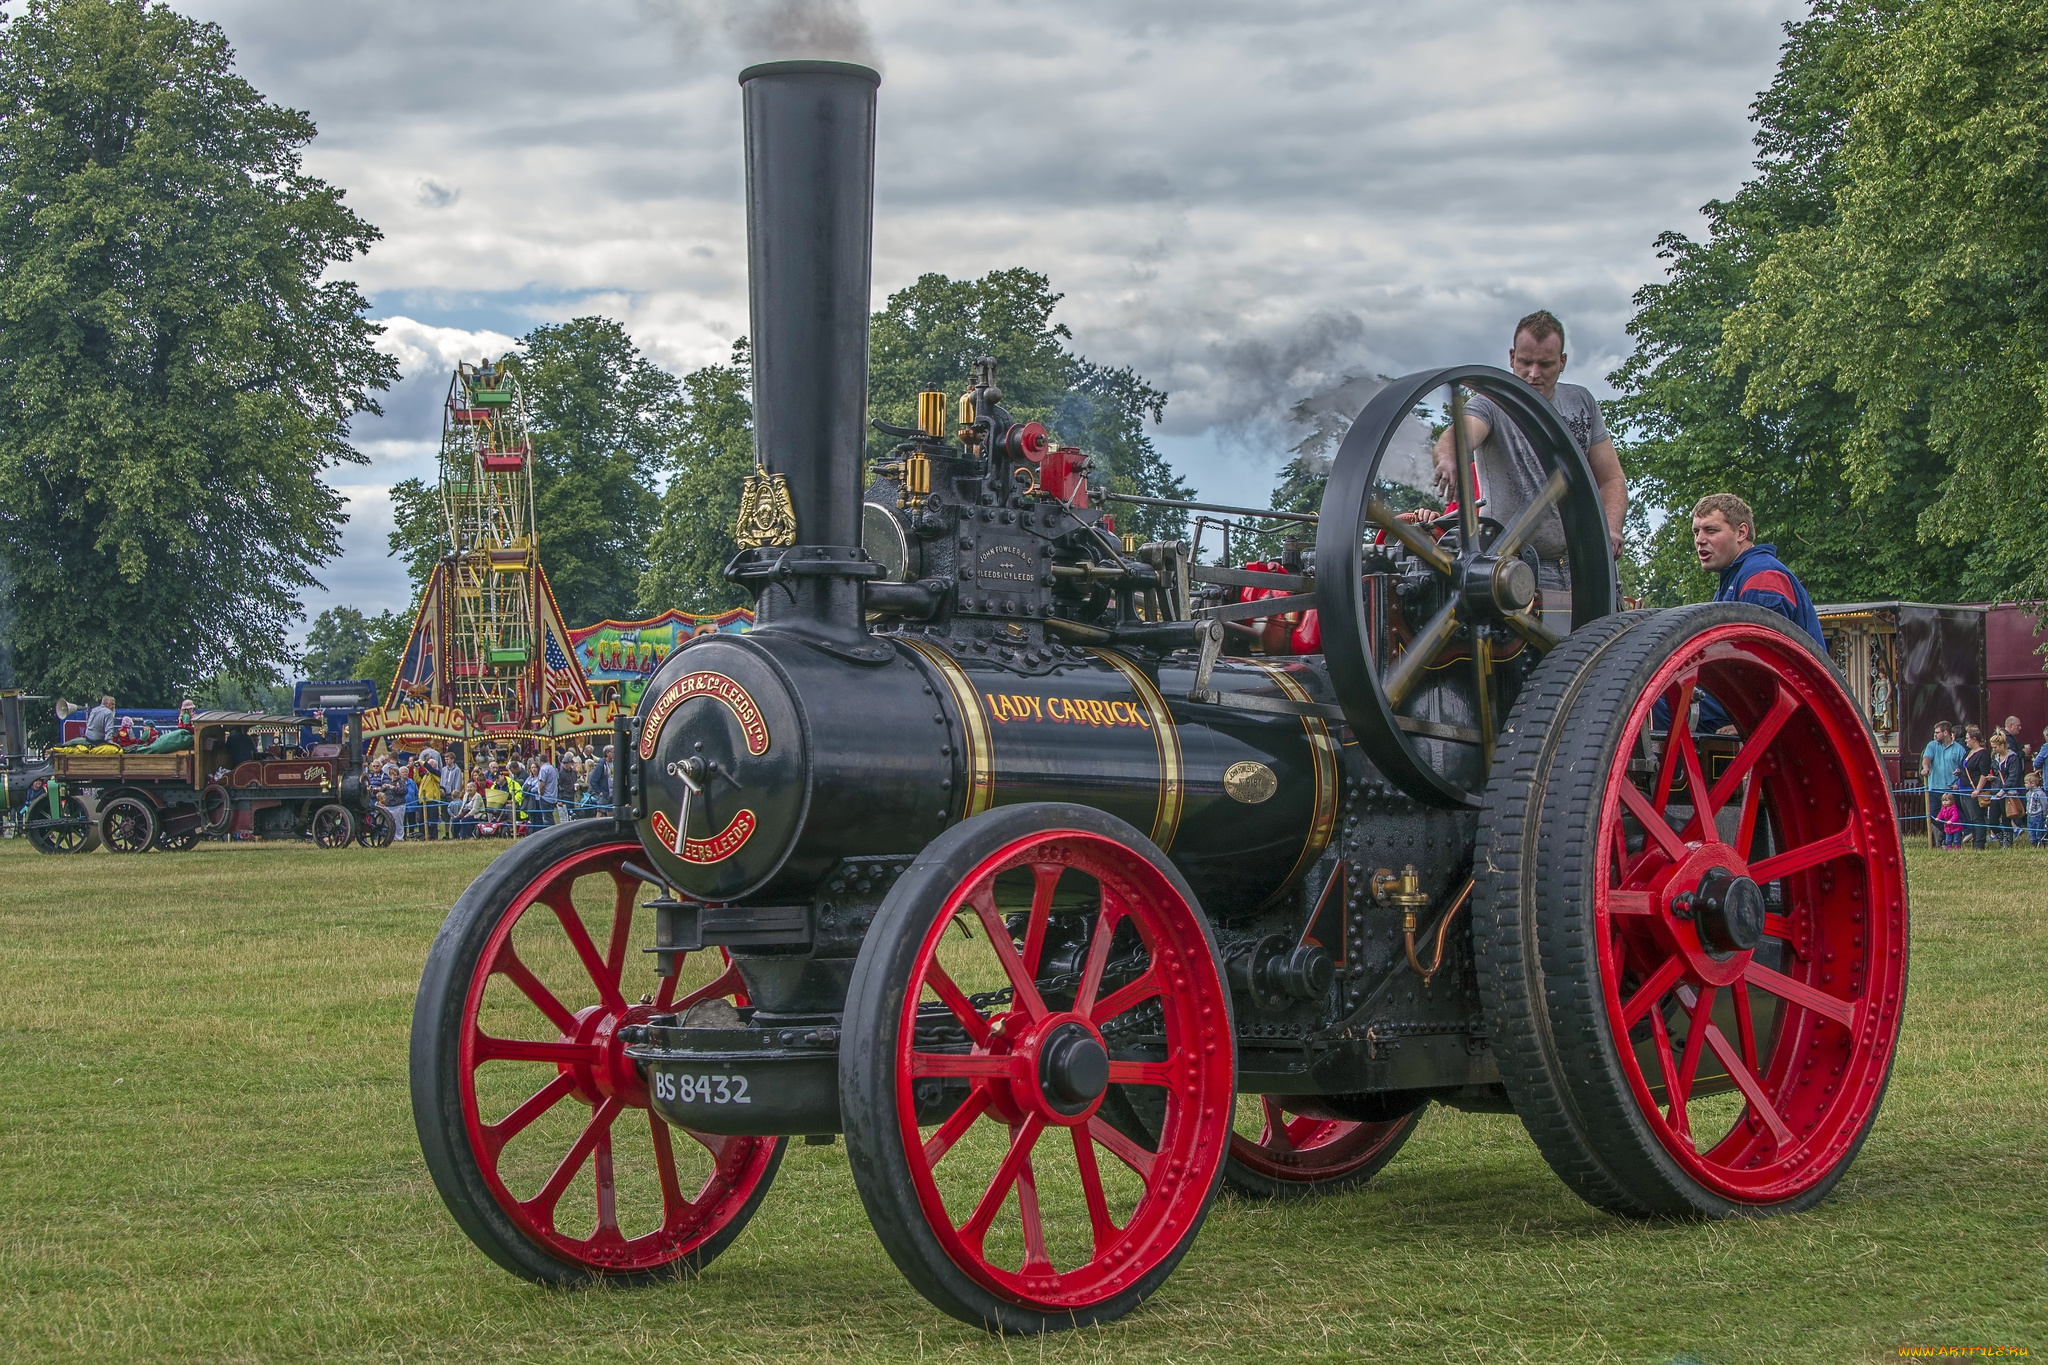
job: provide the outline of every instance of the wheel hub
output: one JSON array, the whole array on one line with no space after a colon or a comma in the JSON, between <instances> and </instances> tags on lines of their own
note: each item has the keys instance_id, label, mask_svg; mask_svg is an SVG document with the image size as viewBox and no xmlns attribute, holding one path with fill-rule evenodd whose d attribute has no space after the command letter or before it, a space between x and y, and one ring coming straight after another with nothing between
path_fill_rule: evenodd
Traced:
<instances>
[{"instance_id":1,"label":"wheel hub","mask_svg":"<svg viewBox=\"0 0 2048 1365\"><path fill-rule=\"evenodd\" d=\"M1537 586L1536 574L1526 561L1517 556L1495 557L1488 555L1476 555L1467 561L1464 597L1467 601L1489 615L1512 615L1527 610L1535 601Z\"/></svg>"},{"instance_id":2,"label":"wheel hub","mask_svg":"<svg viewBox=\"0 0 2048 1365\"><path fill-rule=\"evenodd\" d=\"M1751 878L1717 865L1704 874L1696 891L1679 899L1688 903L1703 946L1719 955L1753 950L1763 937L1766 908L1762 892Z\"/></svg>"},{"instance_id":3,"label":"wheel hub","mask_svg":"<svg viewBox=\"0 0 2048 1365\"><path fill-rule=\"evenodd\" d=\"M578 1027L573 1035L563 1035L561 1041L582 1044L598 1054L596 1060L560 1063L559 1070L575 1082L578 1098L593 1106L614 1095L633 1107L648 1107L648 1097L637 1066L625 1053L626 1041L619 1035L626 1026L642 1022L657 1012L648 1006L633 1006L622 1015L602 1006L590 1006L577 1013Z\"/></svg>"},{"instance_id":4,"label":"wheel hub","mask_svg":"<svg viewBox=\"0 0 2048 1365\"><path fill-rule=\"evenodd\" d=\"M1109 1058L1101 1042L1085 1027L1076 1023L1064 1023L1051 1030L1039 1048L1039 1083L1048 1103L1062 1114L1077 1114L1086 1110L1108 1088Z\"/></svg>"}]
</instances>

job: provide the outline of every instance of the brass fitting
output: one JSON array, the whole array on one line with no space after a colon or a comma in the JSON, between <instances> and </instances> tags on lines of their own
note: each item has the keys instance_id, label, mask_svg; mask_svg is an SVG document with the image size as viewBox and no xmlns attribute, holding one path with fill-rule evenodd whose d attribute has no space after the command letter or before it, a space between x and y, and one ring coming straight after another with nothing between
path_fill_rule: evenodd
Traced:
<instances>
[{"instance_id":1,"label":"brass fitting","mask_svg":"<svg viewBox=\"0 0 2048 1365\"><path fill-rule=\"evenodd\" d=\"M1371 894L1376 903L1404 908L1407 928L1413 929L1416 911L1428 905L1430 897L1421 890L1419 873L1413 864L1407 864L1398 876L1387 868L1379 868L1372 874L1370 886Z\"/></svg>"},{"instance_id":2,"label":"brass fitting","mask_svg":"<svg viewBox=\"0 0 2048 1365\"><path fill-rule=\"evenodd\" d=\"M921 391L918 396L918 426L925 436L934 439L941 439L945 436L947 396L941 391Z\"/></svg>"}]
</instances>

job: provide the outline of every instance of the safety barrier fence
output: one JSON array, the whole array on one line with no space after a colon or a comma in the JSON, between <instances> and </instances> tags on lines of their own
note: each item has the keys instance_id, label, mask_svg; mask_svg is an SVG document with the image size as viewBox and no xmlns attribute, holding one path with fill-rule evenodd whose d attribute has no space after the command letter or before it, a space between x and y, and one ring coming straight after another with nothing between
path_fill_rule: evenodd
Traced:
<instances>
[{"instance_id":1,"label":"safety barrier fence","mask_svg":"<svg viewBox=\"0 0 2048 1365\"><path fill-rule=\"evenodd\" d=\"M612 806L585 796L579 799L560 799L550 803L529 796L518 803L472 810L466 803L439 801L381 809L404 816L404 839L422 839L488 837L517 837L533 834L555 823L611 815Z\"/></svg>"},{"instance_id":2,"label":"safety barrier fence","mask_svg":"<svg viewBox=\"0 0 2048 1365\"><path fill-rule=\"evenodd\" d=\"M2031 821L2024 808L2031 788L1989 786L1981 793L1953 787L1931 788L1924 785L1903 785L1892 789L1892 800L1903 836L1940 844L1944 833L1937 820L1943 796L1954 796L1960 821L1959 833L1963 844L1973 844L1980 829L1988 839L2012 835L2012 842L2040 845L2048 841L2048 831ZM2022 810L2016 815L2004 814L2007 800L2019 801ZM1979 804L1979 795L1995 803L1989 808Z\"/></svg>"}]
</instances>

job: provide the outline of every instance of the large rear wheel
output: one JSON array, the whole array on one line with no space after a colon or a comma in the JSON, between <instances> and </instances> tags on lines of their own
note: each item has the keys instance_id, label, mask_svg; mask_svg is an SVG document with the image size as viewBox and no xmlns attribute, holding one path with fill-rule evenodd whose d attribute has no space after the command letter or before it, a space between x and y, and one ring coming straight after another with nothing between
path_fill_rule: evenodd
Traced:
<instances>
[{"instance_id":1,"label":"large rear wheel","mask_svg":"<svg viewBox=\"0 0 2048 1365\"><path fill-rule=\"evenodd\" d=\"M673 1128L653 1113L638 1068L625 1054L627 1026L739 992L739 977L718 954L678 955L678 975L661 979L639 948L653 939L652 912L639 904L645 885L626 868L644 857L637 840L619 838L610 822L585 822L545 832L502 855L463 894L434 942L417 1000L410 1044L414 1116L428 1168L456 1221L488 1256L516 1274L542 1283L644 1282L696 1273L733 1241L759 1206L779 1165L786 1138L717 1136Z\"/></svg>"},{"instance_id":2,"label":"large rear wheel","mask_svg":"<svg viewBox=\"0 0 2048 1365\"><path fill-rule=\"evenodd\" d=\"M1519 1114L1553 1167L1585 1199L1616 1212L1645 1215L1776 1213L1810 1207L1841 1177L1875 1122L1894 1054L1907 975L1907 901L1899 835L1880 756L1855 704L1813 640L1778 616L1738 604L1711 604L1661 613L1594 650L1562 649L1537 672L1511 722L1479 831L1474 925L1481 986L1504 1079ZM1733 719L1732 735L1695 734L1694 705L1708 695Z\"/></svg>"},{"instance_id":3,"label":"large rear wheel","mask_svg":"<svg viewBox=\"0 0 2048 1365\"><path fill-rule=\"evenodd\" d=\"M851 984L842 1039L840 1086L850 1165L870 1220L892 1258L917 1289L946 1313L993 1331L1038 1333L1110 1320L1129 1312L1163 1282L1192 1243L1214 1198L1230 1136L1234 1064L1229 1000L1209 929L1182 877L1145 837L1117 818L1076 806L1048 803L1005 807L949 829L892 888L865 940ZM1125 1090L1146 1092L1159 1121L1147 1131L1116 1121L1102 1106Z\"/></svg>"}]
</instances>

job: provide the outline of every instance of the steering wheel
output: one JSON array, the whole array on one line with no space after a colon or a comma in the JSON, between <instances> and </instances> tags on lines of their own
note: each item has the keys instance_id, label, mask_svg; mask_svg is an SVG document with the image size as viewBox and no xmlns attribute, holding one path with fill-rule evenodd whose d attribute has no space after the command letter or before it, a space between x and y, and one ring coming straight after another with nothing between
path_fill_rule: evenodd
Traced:
<instances>
[{"instance_id":1,"label":"steering wheel","mask_svg":"<svg viewBox=\"0 0 2048 1365\"><path fill-rule=\"evenodd\" d=\"M1318 521L1315 587L1325 658L1337 700L1365 752L1383 775L1417 800L1443 808L1477 808L1487 782L1497 735L1532 660L1559 643L1554 614L1536 612L1540 574L1523 550L1553 507L1562 521L1570 580L1571 626L1575 629L1615 610L1619 594L1606 519L1589 465L1555 410L1533 387L1504 370L1485 366L1459 366L1402 376L1377 394L1351 426L1333 462ZM1386 500L1395 487L1381 478L1381 465L1413 410L1431 393L1448 388L1455 449L1456 522L1438 540L1423 526L1400 518ZM1471 452L1463 422L1466 391L1482 394L1528 437L1546 478L1528 506L1479 517ZM1397 613L1411 626L1404 634L1393 625ZM1503 667L1503 653L1520 657Z\"/></svg>"}]
</instances>

